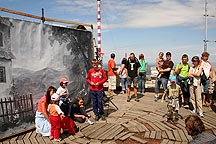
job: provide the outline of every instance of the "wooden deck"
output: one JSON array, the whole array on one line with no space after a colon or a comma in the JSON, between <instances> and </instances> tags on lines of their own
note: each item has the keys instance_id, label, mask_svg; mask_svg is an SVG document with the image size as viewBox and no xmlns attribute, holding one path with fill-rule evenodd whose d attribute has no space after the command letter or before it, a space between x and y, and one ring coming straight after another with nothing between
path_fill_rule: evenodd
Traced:
<instances>
[{"instance_id":1,"label":"wooden deck","mask_svg":"<svg viewBox=\"0 0 216 144\"><path fill-rule=\"evenodd\" d=\"M133 98L130 102L126 102L127 97L126 94L122 95L122 94L113 97L112 101L120 109L118 110L110 103L105 105L105 111L108 116L107 117L106 121L101 121L95 122L93 119L94 116L92 111L88 112L92 115L92 120L96 123L93 125L89 125L88 123L80 124L77 123L80 129L80 131L75 136L62 134L63 140L59 143L78 144L119 144L124 143L129 144L133 143L134 144L154 143L169 144L185 144L189 142L192 138L187 134L184 123L185 117L191 113L188 109L181 108L179 113L183 116L183 119L179 119L176 123L170 123L166 122L166 118L161 117L166 113L166 103L154 102L154 93L148 92L144 94L139 94L140 101L136 102ZM33 130L22 134L5 140L0 143L3 144L45 144L58 143L56 142L50 141L48 137L43 137L35 132L35 130ZM214 133L216 136L216 125L215 121L216 117L216 112L208 112L208 107L203 107L205 118L202 118L208 132Z\"/></svg>"}]
</instances>

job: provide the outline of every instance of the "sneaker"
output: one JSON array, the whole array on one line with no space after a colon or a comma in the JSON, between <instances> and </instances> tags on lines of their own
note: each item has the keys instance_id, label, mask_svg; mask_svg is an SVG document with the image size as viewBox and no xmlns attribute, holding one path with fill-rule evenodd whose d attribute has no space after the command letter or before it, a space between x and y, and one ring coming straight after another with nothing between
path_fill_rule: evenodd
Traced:
<instances>
[{"instance_id":1,"label":"sneaker","mask_svg":"<svg viewBox=\"0 0 216 144\"><path fill-rule=\"evenodd\" d=\"M200 117L204 117L203 113L200 113L199 115Z\"/></svg>"},{"instance_id":2,"label":"sneaker","mask_svg":"<svg viewBox=\"0 0 216 144\"><path fill-rule=\"evenodd\" d=\"M158 98L159 97L155 95L154 101L157 102Z\"/></svg>"},{"instance_id":3,"label":"sneaker","mask_svg":"<svg viewBox=\"0 0 216 144\"><path fill-rule=\"evenodd\" d=\"M139 102L139 99L137 98L134 99L136 100L134 101Z\"/></svg>"},{"instance_id":4,"label":"sneaker","mask_svg":"<svg viewBox=\"0 0 216 144\"><path fill-rule=\"evenodd\" d=\"M99 116L95 116L95 121L97 121L101 118Z\"/></svg>"},{"instance_id":5,"label":"sneaker","mask_svg":"<svg viewBox=\"0 0 216 144\"><path fill-rule=\"evenodd\" d=\"M101 118L102 121L105 121L106 119L104 115L102 115Z\"/></svg>"},{"instance_id":6,"label":"sneaker","mask_svg":"<svg viewBox=\"0 0 216 144\"><path fill-rule=\"evenodd\" d=\"M88 119L86 122L87 122L91 125L93 125L95 123L93 122L92 121Z\"/></svg>"},{"instance_id":7,"label":"sneaker","mask_svg":"<svg viewBox=\"0 0 216 144\"><path fill-rule=\"evenodd\" d=\"M130 97L128 97L127 102L130 102Z\"/></svg>"},{"instance_id":8,"label":"sneaker","mask_svg":"<svg viewBox=\"0 0 216 144\"><path fill-rule=\"evenodd\" d=\"M58 139L54 139L55 142L59 142L63 139L59 138Z\"/></svg>"},{"instance_id":9,"label":"sneaker","mask_svg":"<svg viewBox=\"0 0 216 144\"><path fill-rule=\"evenodd\" d=\"M193 110L190 112L195 114L196 112L197 111Z\"/></svg>"},{"instance_id":10,"label":"sneaker","mask_svg":"<svg viewBox=\"0 0 216 144\"><path fill-rule=\"evenodd\" d=\"M184 108L188 109L189 107L189 105L184 105Z\"/></svg>"}]
</instances>

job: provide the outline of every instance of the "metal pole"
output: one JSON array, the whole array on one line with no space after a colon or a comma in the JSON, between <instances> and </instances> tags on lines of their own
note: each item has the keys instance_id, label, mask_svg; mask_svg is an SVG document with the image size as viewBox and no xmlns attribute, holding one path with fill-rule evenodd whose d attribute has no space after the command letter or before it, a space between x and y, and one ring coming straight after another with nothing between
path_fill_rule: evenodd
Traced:
<instances>
[{"instance_id":1,"label":"metal pole","mask_svg":"<svg viewBox=\"0 0 216 144\"><path fill-rule=\"evenodd\" d=\"M208 2L209 1L205 0L205 16L204 14L205 18L205 34L204 47L204 51L207 51L207 16L208 18L207 10L207 6Z\"/></svg>"}]
</instances>

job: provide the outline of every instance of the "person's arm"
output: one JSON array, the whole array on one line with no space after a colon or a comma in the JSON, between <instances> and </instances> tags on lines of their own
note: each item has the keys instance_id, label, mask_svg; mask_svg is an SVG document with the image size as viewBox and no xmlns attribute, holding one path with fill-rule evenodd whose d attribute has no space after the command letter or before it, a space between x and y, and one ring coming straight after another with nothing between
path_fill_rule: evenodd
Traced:
<instances>
[{"instance_id":1,"label":"person's arm","mask_svg":"<svg viewBox=\"0 0 216 144\"><path fill-rule=\"evenodd\" d=\"M96 83L96 85L100 85L105 83L107 81L107 77L105 72L102 68L101 71L103 79L100 81Z\"/></svg>"},{"instance_id":2,"label":"person's arm","mask_svg":"<svg viewBox=\"0 0 216 144\"><path fill-rule=\"evenodd\" d=\"M80 118L85 119L87 117L84 115L82 115L74 113L74 117L76 118Z\"/></svg>"},{"instance_id":3,"label":"person's arm","mask_svg":"<svg viewBox=\"0 0 216 144\"><path fill-rule=\"evenodd\" d=\"M203 71L202 67L200 66L198 71L195 73L190 73L195 77L199 77Z\"/></svg>"},{"instance_id":4,"label":"person's arm","mask_svg":"<svg viewBox=\"0 0 216 144\"><path fill-rule=\"evenodd\" d=\"M164 98L167 94L168 93L168 89L166 89L163 94L161 100L162 104L164 102Z\"/></svg>"},{"instance_id":5,"label":"person's arm","mask_svg":"<svg viewBox=\"0 0 216 144\"><path fill-rule=\"evenodd\" d=\"M46 108L46 103L44 102L41 103L42 107L42 113L49 123L50 123L50 122L47 109Z\"/></svg>"},{"instance_id":6,"label":"person's arm","mask_svg":"<svg viewBox=\"0 0 216 144\"><path fill-rule=\"evenodd\" d=\"M146 75L148 71L148 63L146 63Z\"/></svg>"},{"instance_id":7,"label":"person's arm","mask_svg":"<svg viewBox=\"0 0 216 144\"><path fill-rule=\"evenodd\" d=\"M182 68L182 65L178 64L177 65L175 71L175 75L178 75L180 72Z\"/></svg>"}]
</instances>

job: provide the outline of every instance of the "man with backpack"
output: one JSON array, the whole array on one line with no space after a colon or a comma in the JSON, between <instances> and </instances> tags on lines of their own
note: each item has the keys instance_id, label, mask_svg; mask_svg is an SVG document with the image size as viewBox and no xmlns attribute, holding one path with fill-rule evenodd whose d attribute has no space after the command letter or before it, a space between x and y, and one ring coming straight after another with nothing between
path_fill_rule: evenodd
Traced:
<instances>
[{"instance_id":1,"label":"man with backpack","mask_svg":"<svg viewBox=\"0 0 216 144\"><path fill-rule=\"evenodd\" d=\"M189 92L188 76L189 69L190 67L188 63L188 56L187 54L183 54L182 57L181 62L178 64L177 65L175 69L175 73L177 81L176 83L180 86L183 93L184 101L184 108L189 108L190 93Z\"/></svg>"},{"instance_id":2,"label":"man with backpack","mask_svg":"<svg viewBox=\"0 0 216 144\"><path fill-rule=\"evenodd\" d=\"M130 102L131 96L130 97L130 92L131 84L133 83L134 94L136 98L135 97L135 101L139 102L137 101L139 101L138 98L137 94L138 86L138 79L139 81L138 77L140 66L140 64L137 58L136 58L134 53L130 53L130 56L126 64L126 67L128 71L127 84L128 82L128 88L127 92L128 96L127 102Z\"/></svg>"}]
</instances>

